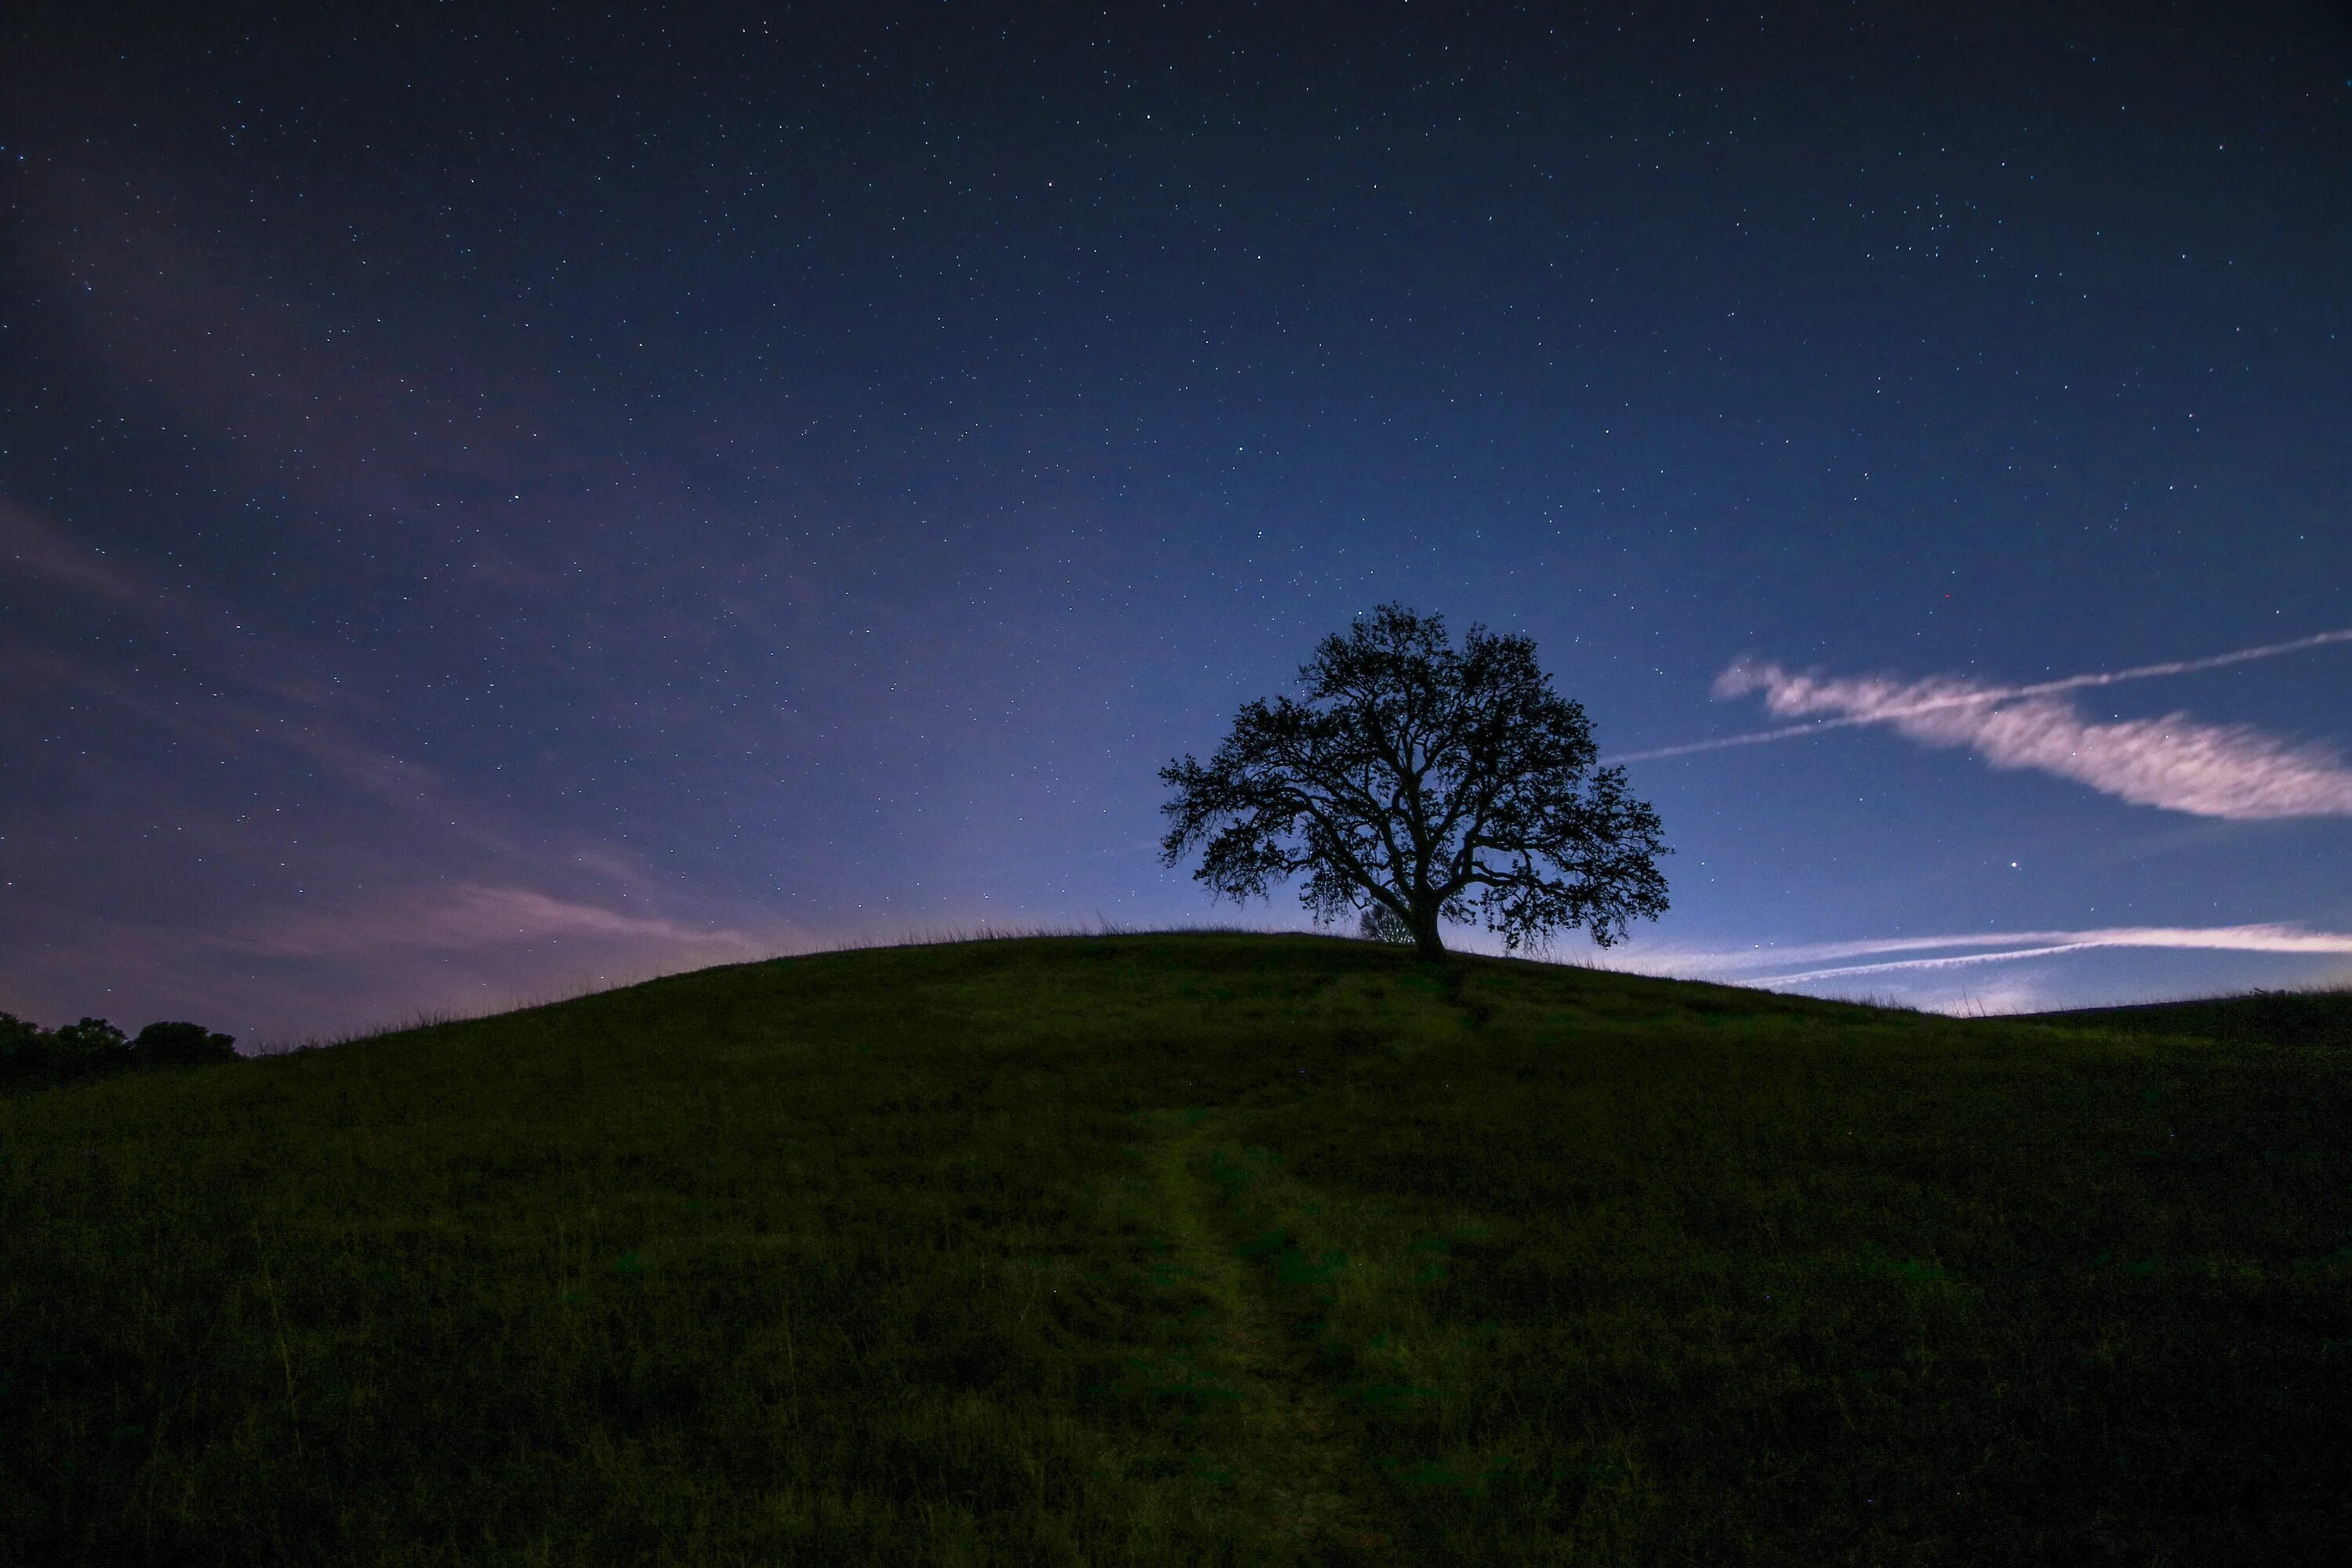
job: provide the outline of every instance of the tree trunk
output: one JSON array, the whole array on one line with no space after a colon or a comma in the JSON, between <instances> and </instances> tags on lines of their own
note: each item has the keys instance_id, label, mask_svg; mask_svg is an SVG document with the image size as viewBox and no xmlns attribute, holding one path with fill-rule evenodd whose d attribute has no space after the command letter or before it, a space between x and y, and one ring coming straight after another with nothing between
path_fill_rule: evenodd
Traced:
<instances>
[{"instance_id":1,"label":"tree trunk","mask_svg":"<svg viewBox=\"0 0 2352 1568\"><path fill-rule=\"evenodd\" d=\"M1439 932L1439 912L1434 904L1424 906L1416 904L1412 912L1410 923L1418 956L1426 959L1440 959L1445 952Z\"/></svg>"}]
</instances>

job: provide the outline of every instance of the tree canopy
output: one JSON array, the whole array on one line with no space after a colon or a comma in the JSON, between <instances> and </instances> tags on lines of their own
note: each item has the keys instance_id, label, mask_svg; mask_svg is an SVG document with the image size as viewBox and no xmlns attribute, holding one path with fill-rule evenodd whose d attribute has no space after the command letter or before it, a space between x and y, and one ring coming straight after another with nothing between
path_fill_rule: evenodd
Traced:
<instances>
[{"instance_id":1,"label":"tree canopy","mask_svg":"<svg viewBox=\"0 0 2352 1568\"><path fill-rule=\"evenodd\" d=\"M1529 638L1472 626L1458 651L1449 643L1442 617L1391 604L1324 640L1299 673L1305 698L1251 701L1206 765L1188 754L1160 772L1172 791L1162 862L1172 867L1196 847L1203 853L1194 879L1239 902L1303 873L1302 903L1325 924L1354 910L1370 915L1367 930L1405 930L1423 954L1442 953L1441 924L1482 919L1509 950L1545 945L1554 932L1583 927L1603 947L1623 939L1633 919L1654 918L1667 908L1658 815L1628 793L1622 768L1601 768L1582 707L1554 693Z\"/></svg>"},{"instance_id":2,"label":"tree canopy","mask_svg":"<svg viewBox=\"0 0 2352 1568\"><path fill-rule=\"evenodd\" d=\"M39 1088L100 1078L122 1071L173 1066L193 1066L237 1060L233 1037L189 1022L165 1021L149 1025L132 1040L105 1019L85 1016L77 1023L48 1029L0 1011L0 1089Z\"/></svg>"}]
</instances>

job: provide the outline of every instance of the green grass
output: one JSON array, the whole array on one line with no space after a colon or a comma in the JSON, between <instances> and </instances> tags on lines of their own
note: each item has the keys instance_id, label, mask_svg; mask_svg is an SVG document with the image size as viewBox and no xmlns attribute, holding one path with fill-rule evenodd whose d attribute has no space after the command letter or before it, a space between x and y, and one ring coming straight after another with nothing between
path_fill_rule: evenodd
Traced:
<instances>
[{"instance_id":1,"label":"green grass","mask_svg":"<svg viewBox=\"0 0 2352 1568\"><path fill-rule=\"evenodd\" d=\"M553 1005L227 1067L167 1072L0 1100L0 1558L58 1563L2318 1563L2340 1560L2352 1514L2352 1075L2330 1047L1949 1019L1496 959L1431 968L1376 945L1304 937L1170 935L997 942L845 952L702 972Z\"/></svg>"}]
</instances>

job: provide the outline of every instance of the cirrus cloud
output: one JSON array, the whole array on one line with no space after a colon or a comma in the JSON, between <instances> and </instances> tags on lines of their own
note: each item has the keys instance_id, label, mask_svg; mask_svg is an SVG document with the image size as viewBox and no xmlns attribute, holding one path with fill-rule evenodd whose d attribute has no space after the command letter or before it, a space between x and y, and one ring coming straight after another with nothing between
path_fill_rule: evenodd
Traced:
<instances>
[{"instance_id":1,"label":"cirrus cloud","mask_svg":"<svg viewBox=\"0 0 2352 1568\"><path fill-rule=\"evenodd\" d=\"M2215 725L2177 712L2158 718L2096 722L2055 693L2000 687L1956 676L1907 680L1885 676L1835 678L1790 671L1778 664L1740 660L1727 668L1715 683L1715 695L1729 699L1760 691L1774 716L1853 724L1883 723L1930 747L1967 748L1998 769L2036 769L2130 802L2198 816L2240 819L2352 816L2352 769L2327 746L2285 742L2243 724Z\"/></svg>"},{"instance_id":2,"label":"cirrus cloud","mask_svg":"<svg viewBox=\"0 0 2352 1568\"><path fill-rule=\"evenodd\" d=\"M1595 966L1623 972L1760 988L1833 984L1859 977L1962 970L2100 950L2137 949L2192 952L2352 959L2352 932L2315 929L2290 921L2200 927L2142 926L1935 933L1796 943L1758 942L1738 948L1652 943L1630 952L1613 952ZM2016 1006L1993 1007L1980 984L1961 999L1971 1010L2028 1010L2025 1001L2043 996L2042 989L2021 979L1999 983Z\"/></svg>"},{"instance_id":3,"label":"cirrus cloud","mask_svg":"<svg viewBox=\"0 0 2352 1568\"><path fill-rule=\"evenodd\" d=\"M443 891L419 891L383 904L280 920L258 930L222 934L218 944L259 957L310 958L368 953L398 948L473 950L509 943L564 940L616 942L690 956L703 963L765 955L774 951L778 938L713 925L696 925L664 917L634 915L592 902L559 898L526 887L461 884Z\"/></svg>"},{"instance_id":4,"label":"cirrus cloud","mask_svg":"<svg viewBox=\"0 0 2352 1568\"><path fill-rule=\"evenodd\" d=\"M1766 986L1811 983L1897 971L1955 968L2099 949L2131 948L2305 955L2352 955L2352 934L2312 930L2288 922L2200 928L2133 927L1986 933L1872 940L1780 950L1771 956L1780 962L1854 957L1949 948L1991 947L1999 951L1944 953L1834 966L1772 975L1745 983Z\"/></svg>"}]
</instances>

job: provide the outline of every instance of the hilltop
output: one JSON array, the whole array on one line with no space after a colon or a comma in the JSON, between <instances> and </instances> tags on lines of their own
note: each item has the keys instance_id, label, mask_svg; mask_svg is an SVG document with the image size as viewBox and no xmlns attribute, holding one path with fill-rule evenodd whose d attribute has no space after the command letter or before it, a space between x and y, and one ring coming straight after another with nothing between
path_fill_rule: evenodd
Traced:
<instances>
[{"instance_id":1,"label":"hilltop","mask_svg":"<svg viewBox=\"0 0 2352 1568\"><path fill-rule=\"evenodd\" d=\"M2352 1080L2332 1046L2030 1021L1962 1020L1502 959L1426 964L1379 945L1316 937L1182 934L992 942L841 952L709 970L560 1004L236 1065L116 1079L0 1101L0 1552L39 1562L551 1562L1150 1563L2330 1561L2352 1519Z\"/></svg>"}]
</instances>

